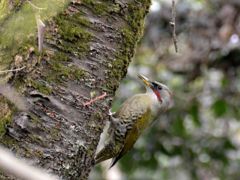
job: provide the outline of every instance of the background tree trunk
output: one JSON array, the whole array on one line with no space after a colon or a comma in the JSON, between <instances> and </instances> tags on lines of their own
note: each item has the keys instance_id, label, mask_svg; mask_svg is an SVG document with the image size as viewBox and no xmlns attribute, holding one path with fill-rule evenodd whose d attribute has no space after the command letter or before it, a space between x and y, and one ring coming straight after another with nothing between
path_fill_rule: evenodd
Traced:
<instances>
[{"instance_id":1,"label":"background tree trunk","mask_svg":"<svg viewBox=\"0 0 240 180\"><path fill-rule=\"evenodd\" d=\"M4 0L0 2L0 56L0 70L21 68L20 71L0 73L0 81L4 87L3 83L7 83L16 89L24 98L0 96L0 143L12 150L17 156L27 158L34 164L50 170L64 179L87 179L91 168L94 164L94 154L99 141L100 135L107 119L108 110L111 106L112 99L121 79L126 75L128 65L134 53L135 46L142 34L144 18L150 4L150 0L82 0L62 1L44 0L40 2L36 1L29 2L24 0L15 2ZM43 51L38 53L35 14L40 14L46 25ZM106 92L106 96L90 105L84 106L87 101ZM24 100L24 105L14 100L19 98ZM6 176L2 175L1 180Z\"/></svg>"}]
</instances>

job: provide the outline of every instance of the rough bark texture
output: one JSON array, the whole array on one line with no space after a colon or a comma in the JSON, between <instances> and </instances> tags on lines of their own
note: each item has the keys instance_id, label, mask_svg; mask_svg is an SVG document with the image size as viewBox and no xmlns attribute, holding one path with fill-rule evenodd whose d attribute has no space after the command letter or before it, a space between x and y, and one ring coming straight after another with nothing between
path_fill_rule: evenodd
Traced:
<instances>
[{"instance_id":1,"label":"rough bark texture","mask_svg":"<svg viewBox=\"0 0 240 180\"><path fill-rule=\"evenodd\" d=\"M0 66L1 70L26 66L22 71L1 74L0 78L15 88L24 96L28 109L24 111L18 109L5 96L0 96L0 142L21 157L29 159L34 164L50 170L64 179L87 179L91 168L94 164L94 155L102 131L105 124L112 99L121 79L126 75L128 65L134 53L135 46L142 34L144 18L150 4L150 0L73 0L67 3L63 11L45 21L46 29L44 43L44 49L42 53L37 52L36 34L27 36L27 40L22 40L19 46L4 45L4 40L0 39L1 44L0 48L1 56ZM83 105L88 101L93 97L98 96L106 92L107 96L103 99L99 100L88 106ZM18 4L12 5L14 10L10 13L19 13L24 6L25 1L18 1ZM4 16L0 21L2 27L0 32L4 35L4 28L10 18ZM7 51L11 48L15 50Z\"/></svg>"}]
</instances>

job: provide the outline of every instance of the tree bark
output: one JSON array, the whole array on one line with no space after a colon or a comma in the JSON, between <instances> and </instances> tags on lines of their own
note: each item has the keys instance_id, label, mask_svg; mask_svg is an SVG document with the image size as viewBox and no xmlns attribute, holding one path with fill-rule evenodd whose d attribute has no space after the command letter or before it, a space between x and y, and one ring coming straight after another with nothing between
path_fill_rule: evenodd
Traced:
<instances>
[{"instance_id":1,"label":"tree bark","mask_svg":"<svg viewBox=\"0 0 240 180\"><path fill-rule=\"evenodd\" d=\"M142 35L144 18L150 5L150 0L82 0L62 1L44 0L36 5L37 1L19 1L15 4L11 1L4 0L0 7L0 34L0 71L19 68L22 70L0 73L1 87L5 82L21 94L25 106L14 100L21 97L10 98L5 95L0 95L0 143L8 148L18 156L28 159L35 165L42 167L65 179L87 179L90 171L94 164L94 154L99 141L100 135L108 118L108 111L111 106L111 102L122 78L126 75L127 68L133 56L136 44ZM43 51L38 53L35 14L40 14L46 26L44 38ZM107 95L89 105L84 104L92 99L103 94ZM1 179L6 176L2 175Z\"/></svg>"}]
</instances>

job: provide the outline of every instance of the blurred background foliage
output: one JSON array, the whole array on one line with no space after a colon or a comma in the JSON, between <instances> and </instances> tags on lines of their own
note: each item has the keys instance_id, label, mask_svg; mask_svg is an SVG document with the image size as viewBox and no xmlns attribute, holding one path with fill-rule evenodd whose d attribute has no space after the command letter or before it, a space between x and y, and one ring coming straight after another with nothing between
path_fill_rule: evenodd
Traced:
<instances>
[{"instance_id":1,"label":"blurred background foliage","mask_svg":"<svg viewBox=\"0 0 240 180\"><path fill-rule=\"evenodd\" d=\"M193 179L206 180L240 180L240 174L240 73L239 69L240 61L240 0L178 0L176 8L176 26L179 52L175 53L172 41L171 28L169 24L171 20L171 0L153 0L149 14L146 20L146 26L144 36L139 43L136 54L128 70L128 74L122 83L116 94L113 110L117 110L123 101L134 94L144 91L144 87L136 77L138 73L144 74L151 79L155 79L168 85L174 93L174 107L166 113L159 116L151 128L147 129L135 145L134 149L119 161L117 168L121 176L105 176L108 170L99 165L92 174L90 179L108 179L113 180L117 179L172 180L189 180Z\"/></svg>"}]
</instances>

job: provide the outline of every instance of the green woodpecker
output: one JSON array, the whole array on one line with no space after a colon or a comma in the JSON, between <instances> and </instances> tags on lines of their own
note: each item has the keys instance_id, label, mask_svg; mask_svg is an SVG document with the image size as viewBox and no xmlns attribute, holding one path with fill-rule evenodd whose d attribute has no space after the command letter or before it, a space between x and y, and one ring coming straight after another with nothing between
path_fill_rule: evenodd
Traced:
<instances>
[{"instance_id":1,"label":"green woodpecker","mask_svg":"<svg viewBox=\"0 0 240 180\"><path fill-rule=\"evenodd\" d=\"M109 138L105 145L95 157L95 162L96 164L111 158L113 158L110 168L124 155L131 149L144 129L150 125L152 121L151 117L152 113L161 112L165 112L171 106L172 102L172 94L167 86L156 81L151 81L147 78L142 75L137 75L143 82L147 88L147 92L143 94L137 94L125 101L117 112L113 114L110 114L111 123L108 130Z\"/></svg>"}]
</instances>

